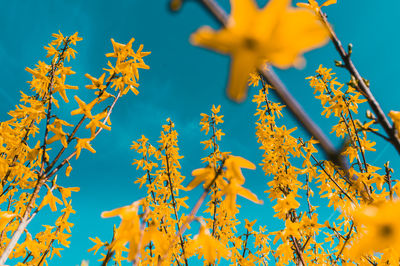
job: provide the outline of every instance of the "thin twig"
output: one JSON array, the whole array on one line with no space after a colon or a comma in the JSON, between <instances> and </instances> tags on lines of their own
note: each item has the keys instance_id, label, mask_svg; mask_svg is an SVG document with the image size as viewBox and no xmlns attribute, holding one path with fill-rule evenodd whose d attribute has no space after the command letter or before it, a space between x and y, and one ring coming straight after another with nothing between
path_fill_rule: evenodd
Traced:
<instances>
[{"instance_id":1,"label":"thin twig","mask_svg":"<svg viewBox=\"0 0 400 266\"><path fill-rule=\"evenodd\" d=\"M354 227L354 223L352 223L349 232L346 237L342 247L337 256L335 262L334 260L334 265L336 265L340 257L341 256L348 241L350 240L352 232Z\"/></svg>"},{"instance_id":2,"label":"thin twig","mask_svg":"<svg viewBox=\"0 0 400 266\"><path fill-rule=\"evenodd\" d=\"M22 233L33 218L39 210L38 209L29 217L30 213L34 206L36 197L37 197L42 186L59 170L77 153L75 151L71 154L61 163L49 173L48 172L51 168L54 162L47 168L43 174L38 176L37 183L25 210L24 214L18 227L0 258L0 265L5 263L9 255L17 243ZM121 94L121 90L117 96L114 100L110 108L104 121L109 117L115 105ZM69 141L71 141L74 134L75 134L79 127L77 126L74 130L73 134L70 135ZM96 133L97 135L101 132L103 128L99 128ZM85 115L80 121L78 125L82 124L85 117Z\"/></svg>"},{"instance_id":3,"label":"thin twig","mask_svg":"<svg viewBox=\"0 0 400 266\"><path fill-rule=\"evenodd\" d=\"M172 202L175 217L176 221L176 226L178 230L178 232L180 231L179 220L180 220L178 216L177 209L177 202L176 202L173 188L171 174L170 169L170 165L169 159L170 157L168 153L168 145L166 145L165 148L165 158L167 170L168 184L169 185ZM179 235L181 250L182 248L182 253L184 260L186 266L188 266L188 262L186 257L184 245L184 240L182 235ZM169 135L171 132L172 122L170 121L169 128L170 130Z\"/></svg>"},{"instance_id":4,"label":"thin twig","mask_svg":"<svg viewBox=\"0 0 400 266\"><path fill-rule=\"evenodd\" d=\"M335 47L338 52L344 63L344 66L352 76L356 79L357 83L356 89L364 95L375 114L379 123L383 128L389 137L390 141L400 155L400 140L396 136L392 126L388 120L384 112L372 93L369 87L359 73L357 69L354 65L350 57L350 53L346 52L336 34L333 29L329 23L325 14L320 10L319 12L319 16L321 20L329 32L330 33L330 37Z\"/></svg>"},{"instance_id":5,"label":"thin twig","mask_svg":"<svg viewBox=\"0 0 400 266\"><path fill-rule=\"evenodd\" d=\"M303 254L300 248L300 245L298 241L294 236L290 236L292 240L295 247L295 250L301 263L302 263L302 266L306 266L304 259L302 254Z\"/></svg>"}]
</instances>

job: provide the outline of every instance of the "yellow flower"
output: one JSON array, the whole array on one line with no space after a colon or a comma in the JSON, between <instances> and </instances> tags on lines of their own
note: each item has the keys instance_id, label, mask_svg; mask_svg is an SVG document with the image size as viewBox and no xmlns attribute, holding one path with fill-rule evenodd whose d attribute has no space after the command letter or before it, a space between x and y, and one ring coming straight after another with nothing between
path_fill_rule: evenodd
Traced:
<instances>
[{"instance_id":1,"label":"yellow flower","mask_svg":"<svg viewBox=\"0 0 400 266\"><path fill-rule=\"evenodd\" d=\"M66 169L65 175L68 177L69 177L72 170L72 166L70 164Z\"/></svg>"},{"instance_id":2,"label":"yellow flower","mask_svg":"<svg viewBox=\"0 0 400 266\"><path fill-rule=\"evenodd\" d=\"M209 187L211 183L214 179L215 175L215 169L214 169L211 167L205 167L207 168L202 168L193 170L192 173L192 174L195 178L190 182L186 188L186 190L191 190L198 186L200 184L204 182L204 188Z\"/></svg>"},{"instance_id":3,"label":"yellow flower","mask_svg":"<svg viewBox=\"0 0 400 266\"><path fill-rule=\"evenodd\" d=\"M218 187L222 188L222 195L226 195L224 200L226 208L230 211L235 210L236 205L236 201L237 195L239 195L258 204L263 204L263 201L259 200L256 195L249 190L241 186L245 183L245 179L242 173L241 168L254 169L256 168L254 164L247 160L241 157L237 156L229 156L225 161L224 165L226 169L222 175L227 179L227 181L221 177L218 177L215 181ZM217 170L212 167L208 166L209 167L194 170L191 174L195 177L189 184L186 188L186 190L191 190L196 187L200 184L204 182L204 189L210 186L214 180Z\"/></svg>"},{"instance_id":4,"label":"yellow flower","mask_svg":"<svg viewBox=\"0 0 400 266\"><path fill-rule=\"evenodd\" d=\"M91 138L85 138L81 139L77 139L77 143L75 147L76 151L76 159L78 159L80 155L82 147L88 150L93 153L97 153L96 152L92 147L90 144Z\"/></svg>"},{"instance_id":5,"label":"yellow flower","mask_svg":"<svg viewBox=\"0 0 400 266\"><path fill-rule=\"evenodd\" d=\"M251 222L250 223L248 219L244 219L245 221L245 225L246 231L247 229L250 233L251 232L253 231L252 227L253 227L257 220L254 220Z\"/></svg>"},{"instance_id":6,"label":"yellow flower","mask_svg":"<svg viewBox=\"0 0 400 266\"><path fill-rule=\"evenodd\" d=\"M49 125L49 130L55 134L53 137L47 140L47 144L50 144L58 140L60 140L63 146L65 147L69 146L68 145L66 138L67 134L62 130L62 126L74 126L60 119L54 119L56 120L52 123L54 124Z\"/></svg>"},{"instance_id":7,"label":"yellow flower","mask_svg":"<svg viewBox=\"0 0 400 266\"><path fill-rule=\"evenodd\" d=\"M97 102L97 99L93 100L91 103L87 104L81 100L78 96L75 95L74 97L78 104L79 104L79 108L71 112L71 115L83 114L87 117L91 119L93 118L91 111L94 106Z\"/></svg>"},{"instance_id":8,"label":"yellow flower","mask_svg":"<svg viewBox=\"0 0 400 266\"><path fill-rule=\"evenodd\" d=\"M111 130L111 127L105 124L104 125L102 121L99 121L103 119L107 116L107 111L104 111L100 113L92 117L94 118L87 124L86 128L90 128L91 134L91 138L94 138L96 133L96 129L98 128L102 128L107 130ZM107 120L108 120L109 123L109 117Z\"/></svg>"},{"instance_id":9,"label":"yellow flower","mask_svg":"<svg viewBox=\"0 0 400 266\"><path fill-rule=\"evenodd\" d=\"M69 37L69 41L70 39L71 44L76 45L77 40L78 41L80 41L84 38L78 37L78 32L75 32L74 34Z\"/></svg>"},{"instance_id":10,"label":"yellow flower","mask_svg":"<svg viewBox=\"0 0 400 266\"><path fill-rule=\"evenodd\" d=\"M98 250L102 247L106 245L106 243L101 241L97 236L94 240L94 238L89 237L90 240L95 243L95 244L96 245L86 251L89 252L94 251L94 254L96 254Z\"/></svg>"},{"instance_id":11,"label":"yellow flower","mask_svg":"<svg viewBox=\"0 0 400 266\"><path fill-rule=\"evenodd\" d=\"M194 237L193 241L193 245L196 250L200 250L199 255L199 259L202 255L207 262L212 264L216 262L216 260L220 260L221 257L226 258L230 255L229 250L219 241L213 237L211 235L204 222L201 220L201 226L199 232L199 234Z\"/></svg>"},{"instance_id":12,"label":"yellow flower","mask_svg":"<svg viewBox=\"0 0 400 266\"><path fill-rule=\"evenodd\" d=\"M231 56L231 65L230 78L227 93L232 100L239 102L245 99L247 92L247 84L249 73L253 72L266 61L280 68L287 68L291 66L301 66L304 61L301 55L307 51L320 46L328 41L328 33L315 14L309 10L302 8L290 8L290 0L271 0L263 9L258 9L255 0L231 0L232 11L226 27L217 32L209 27L201 27L191 38L191 42L195 45L203 46Z\"/></svg>"},{"instance_id":13,"label":"yellow flower","mask_svg":"<svg viewBox=\"0 0 400 266\"><path fill-rule=\"evenodd\" d=\"M61 205L64 203L59 199L53 195L51 190L48 190L46 196L44 196L43 200L38 209L40 210L42 208L48 204L53 212L57 210L56 203L57 203Z\"/></svg>"}]
</instances>

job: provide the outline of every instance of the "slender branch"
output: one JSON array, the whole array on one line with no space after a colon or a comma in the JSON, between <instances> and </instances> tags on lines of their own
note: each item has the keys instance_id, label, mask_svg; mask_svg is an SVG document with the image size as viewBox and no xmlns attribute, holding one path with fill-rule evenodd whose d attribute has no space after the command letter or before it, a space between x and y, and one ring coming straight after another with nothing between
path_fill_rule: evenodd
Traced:
<instances>
[{"instance_id":1,"label":"slender branch","mask_svg":"<svg viewBox=\"0 0 400 266\"><path fill-rule=\"evenodd\" d=\"M318 15L323 23L326 27L330 34L330 37L335 47L338 52L344 63L344 66L352 76L356 79L357 83L356 89L364 95L375 114L377 118L377 120L383 128L389 137L390 141L400 155L400 140L396 136L393 128L386 116L381 107L371 92L369 87L359 73L357 69L354 65L350 57L350 53L346 52L336 34L333 29L329 23L325 14L320 10Z\"/></svg>"},{"instance_id":2,"label":"slender branch","mask_svg":"<svg viewBox=\"0 0 400 266\"><path fill-rule=\"evenodd\" d=\"M323 166L322 168L322 164L312 153L311 156L315 162L328 177L339 189L352 203L356 204L356 201L352 199L344 189L338 184L326 170ZM300 141L304 147L304 143L300 138ZM348 183L351 185L352 185L352 183ZM339 171L338 174L340 175Z\"/></svg>"},{"instance_id":3,"label":"slender branch","mask_svg":"<svg viewBox=\"0 0 400 266\"><path fill-rule=\"evenodd\" d=\"M57 167L53 169L53 171L46 175L48 180L51 177L63 167L76 153L76 151L75 151L72 153L60 163ZM118 94L111 105L107 113L107 114L102 123L106 123L114 108L116 103L120 97L121 96L121 92L118 93ZM99 128L98 128L95 134L96 137L103 129L102 127L101 127ZM83 122L82 118L80 122ZM77 128L76 130L73 130L76 132Z\"/></svg>"},{"instance_id":4,"label":"slender branch","mask_svg":"<svg viewBox=\"0 0 400 266\"><path fill-rule=\"evenodd\" d=\"M42 263L47 255L50 251L50 249L52 245L56 239L57 235L61 228L61 226L58 226L55 232L55 237L51 239L51 240L47 248L46 247L46 251L43 254L38 264L38 265L42 265ZM63 214L61 219L63 219L65 217L65 213Z\"/></svg>"},{"instance_id":5,"label":"slender branch","mask_svg":"<svg viewBox=\"0 0 400 266\"><path fill-rule=\"evenodd\" d=\"M359 150L360 150L362 156L365 172L368 172L368 166L367 164L364 150L361 144L361 143L357 130L353 117L351 113L351 111L349 107L349 103L344 99L344 101L347 107L349 116L350 116L350 120L352 124L357 141Z\"/></svg>"},{"instance_id":6,"label":"slender branch","mask_svg":"<svg viewBox=\"0 0 400 266\"><path fill-rule=\"evenodd\" d=\"M146 172L148 180L149 185L152 185L152 180L149 169L147 168ZM147 149L145 157L146 163L147 164L149 163L148 152L149 144L147 144ZM151 194L154 204L156 204L156 199L155 194L153 190L151 190Z\"/></svg>"},{"instance_id":7,"label":"slender branch","mask_svg":"<svg viewBox=\"0 0 400 266\"><path fill-rule=\"evenodd\" d=\"M310 236L309 235L301 248L302 253L303 252L307 246L312 237Z\"/></svg>"},{"instance_id":8,"label":"slender branch","mask_svg":"<svg viewBox=\"0 0 400 266\"><path fill-rule=\"evenodd\" d=\"M349 232L346 237L343 245L337 256L335 262L334 260L334 265L336 265L341 256L348 241L350 240L352 232L354 227L354 223L352 223Z\"/></svg>"},{"instance_id":9,"label":"slender branch","mask_svg":"<svg viewBox=\"0 0 400 266\"><path fill-rule=\"evenodd\" d=\"M51 117L52 97L52 91L54 84L54 71L55 67L53 62L51 68L51 74L50 85L48 89L48 101L47 116L46 120L44 138L43 142L42 155L40 171L40 175L42 175L44 168L44 167L46 160L46 150L48 137L49 129L48 129L50 122Z\"/></svg>"},{"instance_id":10,"label":"slender branch","mask_svg":"<svg viewBox=\"0 0 400 266\"><path fill-rule=\"evenodd\" d=\"M115 254L115 250L114 252L111 248L109 249L108 250L106 256L104 259L102 263L102 266L107 266L108 263L114 255Z\"/></svg>"},{"instance_id":11,"label":"slender branch","mask_svg":"<svg viewBox=\"0 0 400 266\"><path fill-rule=\"evenodd\" d=\"M178 230L178 232L180 231L179 220L180 220L177 213L177 205L174 194L172 183L171 172L170 173L169 159L170 157L168 153L168 145L166 145L165 148L165 158L167 170L168 182L170 190L173 208L176 221L176 226ZM188 266L188 262L185 254L184 241L183 236L181 235L179 235L181 250L182 248L182 253L185 263L186 266ZM170 122L170 131L171 129L171 120Z\"/></svg>"},{"instance_id":12,"label":"slender branch","mask_svg":"<svg viewBox=\"0 0 400 266\"><path fill-rule=\"evenodd\" d=\"M393 201L393 189L391 176L391 172L393 172L393 169L389 167L389 161L384 165L385 169L385 181L387 182L389 189L390 196L390 200Z\"/></svg>"},{"instance_id":13,"label":"slender branch","mask_svg":"<svg viewBox=\"0 0 400 266\"><path fill-rule=\"evenodd\" d=\"M242 257L245 258L245 254L247 247L248 240L250 233L249 235L249 230L247 229L245 236L245 241L243 245L243 248Z\"/></svg>"},{"instance_id":14,"label":"slender branch","mask_svg":"<svg viewBox=\"0 0 400 266\"><path fill-rule=\"evenodd\" d=\"M152 190L151 192L152 200L154 204L154 205L158 205L154 191ZM152 180L150 175L150 171L147 169L146 171L148 179L148 181L150 185L152 184ZM181 265L178 259L176 254L174 252L173 254L174 258L178 266L180 266ZM149 245L150 253L151 258L152 256L152 244L150 241ZM162 228L167 235L168 232L167 227L164 225L162 226ZM147 163L149 162L148 156L148 152L146 152L146 154L145 158ZM165 224L164 223L164 217L162 217L161 220L161 224Z\"/></svg>"},{"instance_id":15,"label":"slender branch","mask_svg":"<svg viewBox=\"0 0 400 266\"><path fill-rule=\"evenodd\" d=\"M213 214L212 231L211 235L214 237L215 237L216 229L216 217L218 200L216 196L217 190L217 188L215 184L211 187L213 191L215 187L214 196L215 197L212 201L213 207ZM215 124L215 119L213 116L211 119L212 130L213 132L211 139L212 137L213 145L213 151L212 155L214 156L214 164L213 166L216 170L217 165L216 158L215 158L218 145L216 142L216 138L215 131L216 133Z\"/></svg>"},{"instance_id":16,"label":"slender branch","mask_svg":"<svg viewBox=\"0 0 400 266\"><path fill-rule=\"evenodd\" d=\"M344 117L343 113L339 114L341 115L342 120L346 127L347 133L353 146L358 148L361 149L357 144L354 139L349 125L346 118ZM364 170L362 166L361 160L360 160L358 152L357 153L356 158L358 166L361 172L364 172Z\"/></svg>"},{"instance_id":17,"label":"slender branch","mask_svg":"<svg viewBox=\"0 0 400 266\"><path fill-rule=\"evenodd\" d=\"M290 237L292 240L294 244L296 253L297 253L299 259L302 264L302 266L306 266L302 253L301 248L300 250L300 245L298 241L295 237L291 236Z\"/></svg>"},{"instance_id":18,"label":"slender branch","mask_svg":"<svg viewBox=\"0 0 400 266\"><path fill-rule=\"evenodd\" d=\"M70 40L68 36L64 42L64 45L61 51L56 63L52 63L52 69L45 75L47 76L51 76L51 81L48 86L46 93L43 97L44 99L49 91L50 91L50 93L54 82L54 75L55 71L59 66L60 64L64 62L65 56L65 52L70 42ZM13 159L10 165L9 163L9 168L1 182L2 186L3 187L4 187L12 170L11 168L17 160L18 158L18 154L16 154L13 158ZM30 131L31 128L34 123L34 120L32 120L27 128L24 136L20 143L20 145L22 144L26 144ZM39 98L39 94L36 94L35 99Z\"/></svg>"},{"instance_id":19,"label":"slender branch","mask_svg":"<svg viewBox=\"0 0 400 266\"><path fill-rule=\"evenodd\" d=\"M390 139L386 136L380 133L368 128L369 129L358 129L358 131L365 131L370 132L380 137L389 142L390 142Z\"/></svg>"}]
</instances>

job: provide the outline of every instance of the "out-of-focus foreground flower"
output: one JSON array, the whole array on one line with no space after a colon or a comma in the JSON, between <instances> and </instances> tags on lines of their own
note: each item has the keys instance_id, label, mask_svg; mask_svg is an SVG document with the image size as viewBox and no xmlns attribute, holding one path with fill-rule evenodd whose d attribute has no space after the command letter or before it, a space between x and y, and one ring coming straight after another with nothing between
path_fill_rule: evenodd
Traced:
<instances>
[{"instance_id":1,"label":"out-of-focus foreground flower","mask_svg":"<svg viewBox=\"0 0 400 266\"><path fill-rule=\"evenodd\" d=\"M261 65L266 62L281 68L287 68L291 66L301 67L304 63L303 53L325 44L328 39L328 32L313 12L305 8L294 8L290 6L291 0L271 0L263 9L258 9L255 0L231 0L231 15L225 28L215 31L207 26L201 28L191 36L191 42L196 45L206 47L231 56L231 66L229 82L227 92L229 97L236 102L240 102L244 100L247 94L247 82L249 73L253 72Z\"/></svg>"}]
</instances>

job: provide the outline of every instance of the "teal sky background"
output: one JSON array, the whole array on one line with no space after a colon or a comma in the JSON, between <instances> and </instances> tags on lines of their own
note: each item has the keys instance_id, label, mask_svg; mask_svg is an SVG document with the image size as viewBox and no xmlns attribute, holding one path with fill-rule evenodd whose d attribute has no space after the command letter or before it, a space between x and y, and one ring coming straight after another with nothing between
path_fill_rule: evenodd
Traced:
<instances>
[{"instance_id":1,"label":"teal sky background","mask_svg":"<svg viewBox=\"0 0 400 266\"><path fill-rule=\"evenodd\" d=\"M83 40L77 44L77 58L66 64L76 71L76 75L67 80L67 84L80 86L80 92L67 91L70 102L64 111L64 120L71 121L69 111L78 108L72 94L77 93L81 99L89 99L89 94L84 86L90 82L83 74L88 73L95 77L100 76L108 60L104 54L112 51L110 37L121 43L127 43L132 37L136 38L134 49L143 44L146 51L152 51L151 55L145 58L151 69L141 72L138 97L130 93L119 101L111 117L112 132L104 131L92 142L96 154L83 150L79 159L70 161L73 167L70 177L66 178L63 170L59 175L59 184L68 187L80 187L81 191L72 195L72 204L77 213L69 219L74 223L70 247L62 252L62 258L55 257L49 265L77 265L83 260L89 260L91 265L96 265L100 256L86 253L93 243L87 238L97 236L104 241L111 239L113 224L119 224L119 219L101 219L100 212L129 204L145 195L133 182L143 174L130 164L138 156L130 148L131 143L143 134L155 145L161 130L161 126L169 116L174 122L179 135L179 146L184 157L181 161L183 174L186 178L185 184L189 183L191 170L203 167L200 159L208 154L199 142L206 139L199 125L200 113L208 113L212 105L221 105L221 112L225 117L222 129L226 134L221 141L221 150L246 158L258 165L262 159L262 154L256 141L253 116L256 106L250 98L257 91L250 88L248 99L242 104L231 103L225 96L225 89L229 68L229 57L190 45L188 41L190 34L203 24L218 28L214 21L200 6L190 0L177 15L169 13L166 0L93 1L57 0L27 1L1 1L0 18L0 61L2 66L0 73L0 121L8 119L7 112L18 103L20 90L27 92L31 76L24 68L33 68L38 60L45 60L46 51L42 48L52 40L51 34L60 31L66 36L78 31ZM344 45L350 42L354 45L352 57L361 74L371 82L372 91L387 114L391 110L399 110L398 65L400 61L398 25L398 12L400 5L399 0L373 1L348 1L338 0L338 4L325 8L328 18ZM306 54L307 66L303 69L276 70L278 74L311 117L328 133L335 119L327 120L320 116L322 110L318 101L313 98L313 92L304 77L313 75L319 64L329 67L334 67L333 60L339 59L333 45L329 45ZM264 192L271 177L265 177L259 165L256 171L245 171L246 185L266 203L262 207L240 198L237 202L243 206L240 216L251 220L258 219L257 225L268 225L268 231L280 230L284 224L273 217L272 205ZM400 165L399 158L394 149L381 140L376 140L378 152L367 154L367 160L381 167L389 159L395 168ZM28 228L34 234L41 224L54 222L50 212L42 211ZM287 112L280 122L290 127L299 126ZM348 82L349 75L342 69L333 68L342 83ZM194 190L190 195L189 206L193 206L202 190ZM229 0L221 0L220 4L229 11ZM303 130L299 129L296 136L306 137ZM329 211L322 215L326 220L331 215ZM332 141L339 146L340 142L331 135ZM360 120L365 121L364 114L360 113ZM267 1L258 1L262 7Z\"/></svg>"}]
</instances>

